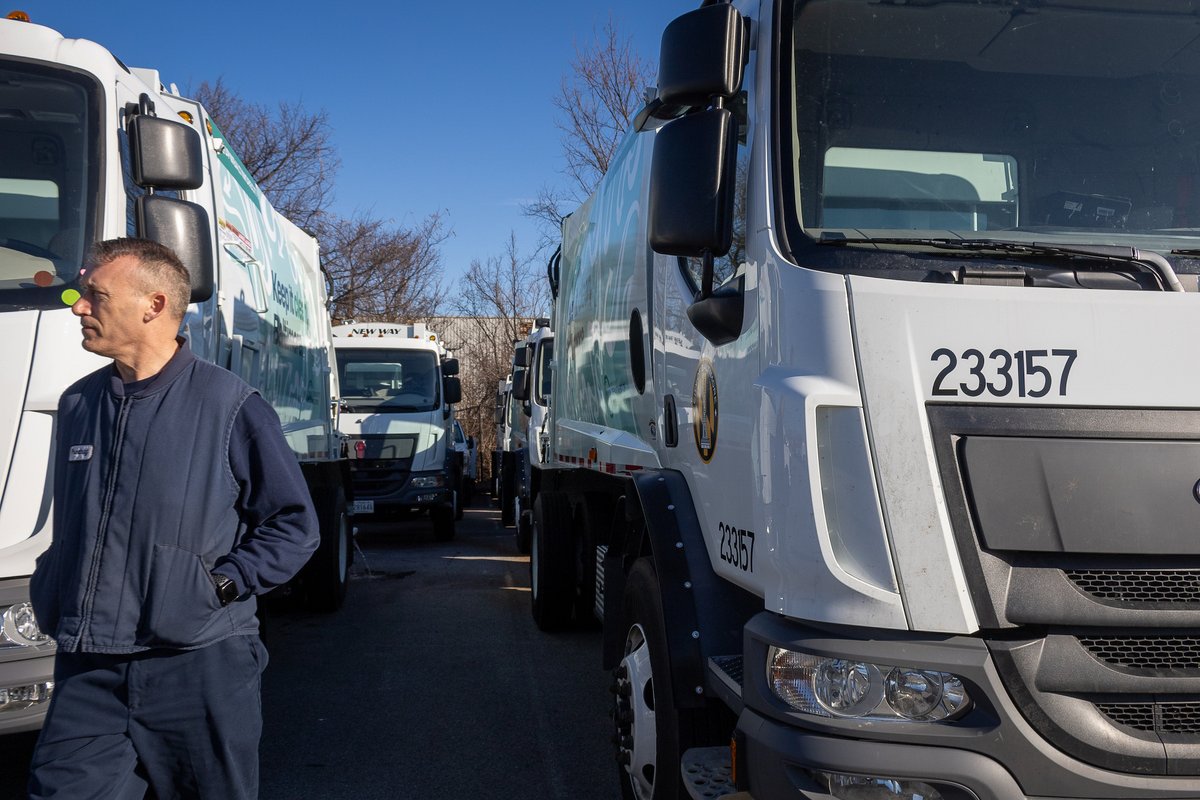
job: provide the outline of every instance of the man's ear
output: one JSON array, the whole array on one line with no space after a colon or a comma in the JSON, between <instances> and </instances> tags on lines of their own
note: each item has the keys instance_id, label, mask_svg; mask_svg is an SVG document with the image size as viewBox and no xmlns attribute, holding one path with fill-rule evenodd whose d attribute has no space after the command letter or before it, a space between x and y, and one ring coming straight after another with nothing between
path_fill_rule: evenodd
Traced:
<instances>
[{"instance_id":1,"label":"man's ear","mask_svg":"<svg viewBox=\"0 0 1200 800\"><path fill-rule=\"evenodd\" d=\"M162 292L153 292L148 295L149 304L144 316L144 322L148 323L155 319L164 313L167 309L168 299L166 294Z\"/></svg>"}]
</instances>

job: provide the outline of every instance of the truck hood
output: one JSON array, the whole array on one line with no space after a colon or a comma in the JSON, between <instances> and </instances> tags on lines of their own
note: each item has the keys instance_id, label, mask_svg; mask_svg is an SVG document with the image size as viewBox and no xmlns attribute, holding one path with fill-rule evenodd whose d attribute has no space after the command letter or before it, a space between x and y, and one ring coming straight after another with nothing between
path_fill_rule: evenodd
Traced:
<instances>
[{"instance_id":1,"label":"truck hood","mask_svg":"<svg viewBox=\"0 0 1200 800\"><path fill-rule=\"evenodd\" d=\"M1181 541L1180 525L1192 534L1200 527L1200 505L1192 494L1200 475L1200 445L1172 437L1168 430L1185 430L1200 417L1180 418L1200 407L1200 372L1190 368L1190 346L1200 340L1200 294L940 285L851 277L848 284L864 411L897 578L911 626L926 631L972 631L979 625L970 575L989 551L1087 554L1153 547L1168 552L1198 551L1200 544ZM1130 527L1105 531L1089 526L1117 513L1128 519ZM1151 476L1141 468L1165 462L1171 466Z\"/></svg>"},{"instance_id":2,"label":"truck hood","mask_svg":"<svg viewBox=\"0 0 1200 800\"><path fill-rule=\"evenodd\" d=\"M414 472L438 470L442 468L445 462L447 444L449 436L441 411L395 414L366 414L344 413L340 415L339 430L350 437L352 447L354 439L361 437L409 436L417 437L413 452L412 468Z\"/></svg>"}]
</instances>

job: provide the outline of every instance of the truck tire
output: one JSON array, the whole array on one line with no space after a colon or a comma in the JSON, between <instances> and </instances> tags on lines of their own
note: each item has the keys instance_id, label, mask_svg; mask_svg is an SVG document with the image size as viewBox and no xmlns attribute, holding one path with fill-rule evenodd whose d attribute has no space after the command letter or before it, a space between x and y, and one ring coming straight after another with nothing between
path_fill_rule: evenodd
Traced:
<instances>
[{"instance_id":1,"label":"truck tire","mask_svg":"<svg viewBox=\"0 0 1200 800\"><path fill-rule=\"evenodd\" d=\"M348 588L350 567L353 556L352 528L346 506L345 488L339 485L322 492L322 500L316 504L320 528L320 542L317 549L306 566L303 578L306 605L310 611L331 612L338 610L343 603Z\"/></svg>"},{"instance_id":2,"label":"truck tire","mask_svg":"<svg viewBox=\"0 0 1200 800\"><path fill-rule=\"evenodd\" d=\"M430 513L433 526L434 538L438 541L452 541L455 535L455 511L453 505L444 505L431 508Z\"/></svg>"},{"instance_id":3,"label":"truck tire","mask_svg":"<svg viewBox=\"0 0 1200 800\"><path fill-rule=\"evenodd\" d=\"M545 631L560 630L570 625L573 610L574 584L573 547L570 508L564 495L554 492L542 492L535 498L531 524L531 556L530 561L531 609L534 621L539 629Z\"/></svg>"},{"instance_id":4,"label":"truck tire","mask_svg":"<svg viewBox=\"0 0 1200 800\"><path fill-rule=\"evenodd\" d=\"M532 532L532 511L523 509L516 519L516 528L515 541L518 552L522 554L531 554Z\"/></svg>"},{"instance_id":5,"label":"truck tire","mask_svg":"<svg viewBox=\"0 0 1200 800\"><path fill-rule=\"evenodd\" d=\"M622 796L627 800L681 800L689 796L682 782L680 764L682 754L690 747L714 743L720 739L721 720L717 712L706 709L675 709L659 584L652 561L646 557L635 562L626 580L623 607L626 633L623 658L613 673L615 741Z\"/></svg>"},{"instance_id":6,"label":"truck tire","mask_svg":"<svg viewBox=\"0 0 1200 800\"><path fill-rule=\"evenodd\" d=\"M514 467L510 464L502 467L499 479L500 486L499 499L501 514L501 525L506 527L514 524L515 518L515 472Z\"/></svg>"}]
</instances>

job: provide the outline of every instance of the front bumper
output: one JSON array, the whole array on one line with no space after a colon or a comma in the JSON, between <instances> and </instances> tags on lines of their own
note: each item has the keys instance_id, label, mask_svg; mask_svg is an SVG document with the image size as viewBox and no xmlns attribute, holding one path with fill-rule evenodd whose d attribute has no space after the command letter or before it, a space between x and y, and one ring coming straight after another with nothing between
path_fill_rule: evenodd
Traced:
<instances>
[{"instance_id":1,"label":"front bumper","mask_svg":"<svg viewBox=\"0 0 1200 800\"><path fill-rule=\"evenodd\" d=\"M920 637L883 631L819 630L765 612L753 618L746 628L742 710L738 724L743 783L754 798L829 798L833 797L815 776L820 773L928 784L946 800L1022 800L1026 798L1155 799L1193 800L1200 795L1200 775L1152 775L1103 769L1075 759L1048 743L1025 719L1004 688L986 643L973 637L928 635ZM843 658L945 671L961 676L975 704L972 710L957 721L937 723L822 718L798 713L775 696L767 682L767 651L771 645ZM872 790L871 798L900 797Z\"/></svg>"},{"instance_id":2,"label":"front bumper","mask_svg":"<svg viewBox=\"0 0 1200 800\"><path fill-rule=\"evenodd\" d=\"M377 463L351 461L351 476L356 504L355 514L359 516L373 514L379 515L431 508L453 504L453 493L450 477L444 471L412 473L399 468L383 468ZM367 501L370 505L371 511L362 511L358 501Z\"/></svg>"}]
</instances>

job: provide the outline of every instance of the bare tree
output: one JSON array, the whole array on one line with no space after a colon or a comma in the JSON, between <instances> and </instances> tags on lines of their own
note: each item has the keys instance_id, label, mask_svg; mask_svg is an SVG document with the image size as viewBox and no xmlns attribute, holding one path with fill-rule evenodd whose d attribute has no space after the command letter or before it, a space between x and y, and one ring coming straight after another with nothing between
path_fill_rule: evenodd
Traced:
<instances>
[{"instance_id":1,"label":"bare tree","mask_svg":"<svg viewBox=\"0 0 1200 800\"><path fill-rule=\"evenodd\" d=\"M511 232L502 255L473 261L460 282L457 296L451 307L468 328L453 345L456 353L472 367L462 375L463 399L456 410L468 432L477 438L480 453L490 453L495 445L494 427L485 421L491 420L497 384L508 374L513 353L513 342L527 335L535 318L548 315L550 303L548 282L541 261L520 255L515 235Z\"/></svg>"},{"instance_id":2,"label":"bare tree","mask_svg":"<svg viewBox=\"0 0 1200 800\"><path fill-rule=\"evenodd\" d=\"M644 88L654 82L656 66L634 51L630 37L621 35L611 17L600 32L595 32L593 42L581 49L577 44L569 74L562 79L560 91L552 100L559 113L555 123L561 132L566 175L572 180L568 188L543 187L534 201L524 206L525 215L542 222L544 233L538 250L560 239L559 227L562 217L592 193L608 169L617 148L643 103Z\"/></svg>"},{"instance_id":3,"label":"bare tree","mask_svg":"<svg viewBox=\"0 0 1200 800\"><path fill-rule=\"evenodd\" d=\"M422 320L434 315L444 299L440 246L451 234L446 226L441 212L434 212L413 228L396 227L385 221L362 215L347 219L336 218L323 225L317 233L322 245L324 267L328 276L331 313L335 318L368 321Z\"/></svg>"},{"instance_id":4,"label":"bare tree","mask_svg":"<svg viewBox=\"0 0 1200 800\"><path fill-rule=\"evenodd\" d=\"M253 178L276 209L302 228L314 230L328 211L333 199L333 183L340 164L332 138L332 130L326 110L309 113L298 103L280 102L275 110L245 100L219 78L213 83L203 82L193 95L204 107L227 138Z\"/></svg>"}]
</instances>

